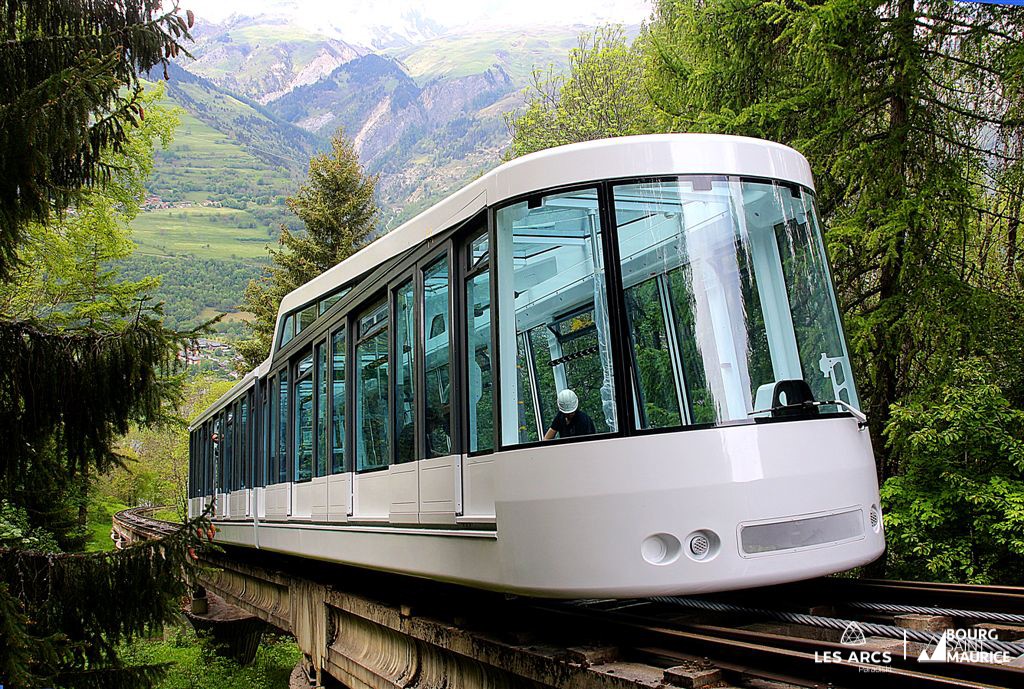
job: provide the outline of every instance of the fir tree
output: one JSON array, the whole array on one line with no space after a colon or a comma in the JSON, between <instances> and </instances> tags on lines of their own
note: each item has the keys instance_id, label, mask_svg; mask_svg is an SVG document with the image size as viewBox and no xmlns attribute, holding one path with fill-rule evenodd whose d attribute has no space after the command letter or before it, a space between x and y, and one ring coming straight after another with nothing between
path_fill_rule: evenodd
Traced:
<instances>
[{"instance_id":1,"label":"fir tree","mask_svg":"<svg viewBox=\"0 0 1024 689\"><path fill-rule=\"evenodd\" d=\"M45 221L52 212L66 209L79 189L103 182L113 172L103 158L105 151L120 152L129 129L144 118L138 74L161 64L165 70L170 58L184 52L181 42L190 38L191 11L187 19L179 14L177 4L165 13L161 0L97 0L93 2L60 0L3 0L0 49L0 277L9 271L26 221Z\"/></svg>"},{"instance_id":2,"label":"fir tree","mask_svg":"<svg viewBox=\"0 0 1024 689\"><path fill-rule=\"evenodd\" d=\"M1020 9L948 0L824 0L810 4L752 0L660 0L649 33L649 85L665 125L674 130L752 135L787 143L804 153L813 165L842 307L858 364L858 383L867 406L882 478L899 473L898 459L889 455L883 434L893 403L940 386L960 358L986 346L985 338L1020 318L1013 292L1003 278L978 270L985 251L1014 257L1020 210L1020 143L1024 122L1020 96L1024 87L1024 13ZM985 224L994 228L987 249L978 245Z\"/></svg>"},{"instance_id":3,"label":"fir tree","mask_svg":"<svg viewBox=\"0 0 1024 689\"><path fill-rule=\"evenodd\" d=\"M238 350L247 369L255 367L269 355L279 305L285 295L349 257L369 242L375 234L378 214L374 193L377 177L364 174L352 143L339 132L332 138L332 151L313 157L310 162L308 179L287 202L288 206L303 222L306 231L300 235L282 227L280 238L281 249L270 251L273 264L265 275L250 282L245 292L245 300L241 308L256 316L248 326L250 338L239 344Z\"/></svg>"},{"instance_id":4,"label":"fir tree","mask_svg":"<svg viewBox=\"0 0 1024 689\"><path fill-rule=\"evenodd\" d=\"M140 193L141 184L131 185L126 165L136 153L138 126L145 121L145 106L136 72L162 64L182 50L178 40L187 39L191 16L181 17L176 6L164 14L158 0L5 0L0 48L0 274L3 309L0 313L0 429L6 448L0 455L0 490L35 533L41 521L64 535L74 526L75 516L45 515L83 487L82 477L98 474L121 461L113 446L131 425L165 418L167 402L176 396L175 355L185 335L164 328L158 310L148 306L140 291L145 285L124 286L104 266L103 256L120 251L116 230ZM167 541L138 546L122 554L95 556L33 552L17 539L0 550L0 681L13 686L147 687L160 671L158 667L124 667L116 653L121 642L158 627L170 617L184 588L182 573L187 569L186 546L195 538L190 528ZM57 249L87 252L84 262L53 255ZM40 275L33 270L43 262L52 273ZM24 295L26 286L40 291Z\"/></svg>"}]
</instances>

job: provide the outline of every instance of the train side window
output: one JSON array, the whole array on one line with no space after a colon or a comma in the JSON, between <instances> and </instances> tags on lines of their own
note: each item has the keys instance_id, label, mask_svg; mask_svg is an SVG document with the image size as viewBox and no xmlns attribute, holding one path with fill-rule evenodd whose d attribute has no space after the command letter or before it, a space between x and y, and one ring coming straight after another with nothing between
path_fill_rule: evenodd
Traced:
<instances>
[{"instance_id":1,"label":"train side window","mask_svg":"<svg viewBox=\"0 0 1024 689\"><path fill-rule=\"evenodd\" d=\"M279 393L279 381L276 375L270 379L268 390L268 398L270 405L270 417L267 430L268 442L266 485L271 485L278 482L278 462L280 398Z\"/></svg>"},{"instance_id":2,"label":"train side window","mask_svg":"<svg viewBox=\"0 0 1024 689\"><path fill-rule=\"evenodd\" d=\"M617 430L614 375L597 189L590 188L532 199L500 208L497 213L498 309L502 444L511 445L540 441L552 429L556 438L613 432Z\"/></svg>"},{"instance_id":3,"label":"train side window","mask_svg":"<svg viewBox=\"0 0 1024 689\"><path fill-rule=\"evenodd\" d=\"M489 238L486 232L469 241L469 246L467 272L473 272L487 264L490 255L489 244Z\"/></svg>"},{"instance_id":4,"label":"train side window","mask_svg":"<svg viewBox=\"0 0 1024 689\"><path fill-rule=\"evenodd\" d=\"M279 375L278 393L279 413L277 419L277 462L275 482L283 483L288 481L288 439L289 417L289 380L288 369L284 368Z\"/></svg>"},{"instance_id":5,"label":"train side window","mask_svg":"<svg viewBox=\"0 0 1024 689\"><path fill-rule=\"evenodd\" d=\"M450 314L449 263L446 255L429 266L423 272L424 371L425 433L425 456L429 458L445 456L452 453L451 428L451 375Z\"/></svg>"},{"instance_id":6,"label":"train side window","mask_svg":"<svg viewBox=\"0 0 1024 689\"><path fill-rule=\"evenodd\" d=\"M383 468L389 465L390 451L388 376L389 361L388 342L388 302L384 301L367 310L358 320L358 338L355 349L355 438L356 472Z\"/></svg>"},{"instance_id":7,"label":"train side window","mask_svg":"<svg viewBox=\"0 0 1024 689\"><path fill-rule=\"evenodd\" d=\"M328 450L327 438L328 428L328 394L327 341L321 341L316 344L315 350L316 368L316 391L315 452L315 476L325 476L328 472L327 462Z\"/></svg>"},{"instance_id":8,"label":"train side window","mask_svg":"<svg viewBox=\"0 0 1024 689\"><path fill-rule=\"evenodd\" d=\"M260 451L256 459L256 477L254 483L254 487L262 487L266 485L268 454L270 448L269 437L270 418L269 387L269 379L263 379L260 383L261 394L260 398L262 407L259 440Z\"/></svg>"},{"instance_id":9,"label":"train side window","mask_svg":"<svg viewBox=\"0 0 1024 689\"><path fill-rule=\"evenodd\" d=\"M493 384L491 313L491 289L486 232L469 243L468 264L471 269L464 281L464 298L466 331L467 403L466 428L468 432L468 449L470 453L488 452L494 450Z\"/></svg>"},{"instance_id":10,"label":"train side window","mask_svg":"<svg viewBox=\"0 0 1024 689\"><path fill-rule=\"evenodd\" d=\"M243 466L241 478L241 489L251 488L252 484L252 421L251 417L252 413L252 407L251 400L252 394L250 389L243 398L242 403L242 422L241 433L243 440L244 451L243 454Z\"/></svg>"},{"instance_id":11,"label":"train side window","mask_svg":"<svg viewBox=\"0 0 1024 689\"><path fill-rule=\"evenodd\" d=\"M225 412L224 439L224 471L223 492L227 493L232 490L234 478L235 445L234 441L235 429L235 417L233 406L229 405Z\"/></svg>"},{"instance_id":12,"label":"train side window","mask_svg":"<svg viewBox=\"0 0 1024 689\"><path fill-rule=\"evenodd\" d=\"M283 321L282 330L279 347L282 347L292 340L295 334L294 329L294 320L293 315L289 314Z\"/></svg>"},{"instance_id":13,"label":"train side window","mask_svg":"<svg viewBox=\"0 0 1024 689\"><path fill-rule=\"evenodd\" d=\"M348 470L345 453L346 428L345 424L346 414L346 365L347 353L346 332L344 328L334 332L331 339L332 357L331 387L332 401L331 436L331 474L342 473Z\"/></svg>"},{"instance_id":14,"label":"train side window","mask_svg":"<svg viewBox=\"0 0 1024 689\"><path fill-rule=\"evenodd\" d=\"M413 336L415 329L415 304L413 283L410 280L394 291L395 336L394 405L394 416L395 460L397 464L416 460L416 431L415 348Z\"/></svg>"},{"instance_id":15,"label":"train side window","mask_svg":"<svg viewBox=\"0 0 1024 689\"><path fill-rule=\"evenodd\" d=\"M295 334L297 335L304 330L308 329L318 317L317 306L318 305L314 304L306 308L296 314L295 329Z\"/></svg>"},{"instance_id":16,"label":"train side window","mask_svg":"<svg viewBox=\"0 0 1024 689\"><path fill-rule=\"evenodd\" d=\"M214 494L214 488L215 484L214 479L214 458L212 428L211 421L207 421L203 427L204 459L204 473L203 477L204 485L204 495L209 496Z\"/></svg>"},{"instance_id":17,"label":"train side window","mask_svg":"<svg viewBox=\"0 0 1024 689\"><path fill-rule=\"evenodd\" d=\"M294 482L308 482L312 477L313 465L313 435L314 407L313 354L309 353L296 364L293 405L294 414L293 441L294 465Z\"/></svg>"}]
</instances>

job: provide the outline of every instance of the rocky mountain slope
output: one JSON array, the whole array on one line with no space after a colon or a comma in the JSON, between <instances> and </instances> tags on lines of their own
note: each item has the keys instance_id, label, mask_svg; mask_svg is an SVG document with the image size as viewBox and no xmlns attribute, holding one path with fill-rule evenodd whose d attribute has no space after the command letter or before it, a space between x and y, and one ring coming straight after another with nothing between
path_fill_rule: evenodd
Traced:
<instances>
[{"instance_id":1,"label":"rocky mountain slope","mask_svg":"<svg viewBox=\"0 0 1024 689\"><path fill-rule=\"evenodd\" d=\"M371 32L373 46L347 40L338 26L318 31L270 15L197 25L194 59L181 59L171 68L166 98L186 111L185 121L171 150L158 156L152 182L153 206L136 221L136 239L150 263L165 267L192 257L210 268L208 295L197 294L183 310L225 310L240 301L239 266L249 261L255 276L267 245L273 245L281 223L294 223L283 202L303 180L310 155L327 147L330 137L340 128L353 139L366 170L379 175L378 192L385 232L499 163L509 139L503 116L520 105L533 68L563 67L582 27L474 32L438 36L442 28L416 17L392 33ZM177 323L193 321L196 314L178 313L169 302ZM232 276L230 283L219 279L218 273Z\"/></svg>"}]
</instances>

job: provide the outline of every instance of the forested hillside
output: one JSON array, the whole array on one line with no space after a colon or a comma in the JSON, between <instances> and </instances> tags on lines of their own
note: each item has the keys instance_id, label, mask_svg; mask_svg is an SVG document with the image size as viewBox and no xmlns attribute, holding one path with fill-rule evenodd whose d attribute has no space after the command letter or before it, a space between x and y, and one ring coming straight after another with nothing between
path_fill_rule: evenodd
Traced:
<instances>
[{"instance_id":1,"label":"forested hillside","mask_svg":"<svg viewBox=\"0 0 1024 689\"><path fill-rule=\"evenodd\" d=\"M267 246L275 246L282 225L297 231L301 226L283 203L305 175L307 162L340 127L352 140L367 172L379 175L380 232L389 230L498 163L510 137L502 115L518 106L532 70L564 65L577 34L576 28L553 28L530 32L515 29L439 37L435 27L412 27L407 38L380 49L362 46L272 18L236 18L225 25L200 26L192 60L183 57L169 67L166 102L180 107L182 123L169 150L158 152L144 211L132 225L138 252L125 263L128 274L140 275L154 269L164 283L155 292L173 326L193 324L214 313L232 312L241 301L244 284L267 264ZM217 327L237 331L238 324Z\"/></svg>"}]
</instances>

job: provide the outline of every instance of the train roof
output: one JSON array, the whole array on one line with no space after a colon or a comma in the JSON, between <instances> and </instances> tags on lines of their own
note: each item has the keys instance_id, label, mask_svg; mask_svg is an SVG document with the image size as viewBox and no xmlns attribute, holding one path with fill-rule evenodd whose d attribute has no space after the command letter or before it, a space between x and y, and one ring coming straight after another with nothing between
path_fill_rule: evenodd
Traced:
<instances>
[{"instance_id":1,"label":"train roof","mask_svg":"<svg viewBox=\"0 0 1024 689\"><path fill-rule=\"evenodd\" d=\"M353 280L368 270L470 217L485 207L516 197L553 188L606 179L692 174L737 175L771 178L797 183L813 190L810 166L800 153L784 145L754 138L707 134L659 134L602 139L547 149L504 163L365 247L350 257L285 296L279 308L277 328L285 314Z\"/></svg>"},{"instance_id":2,"label":"train roof","mask_svg":"<svg viewBox=\"0 0 1024 689\"><path fill-rule=\"evenodd\" d=\"M796 183L813 190L813 182L809 163L799 152L785 145L754 138L724 135L674 133L611 138L573 144L542 150L502 164L373 242L343 261L286 295L281 302L274 331L279 333L282 318L292 311L352 281L377 266L458 223L470 218L484 208L518 197L555 188L602 180L677 175L733 175L769 178ZM248 373L209 409L218 407L268 371L273 354L259 366ZM209 408L196 421L208 416Z\"/></svg>"}]
</instances>

